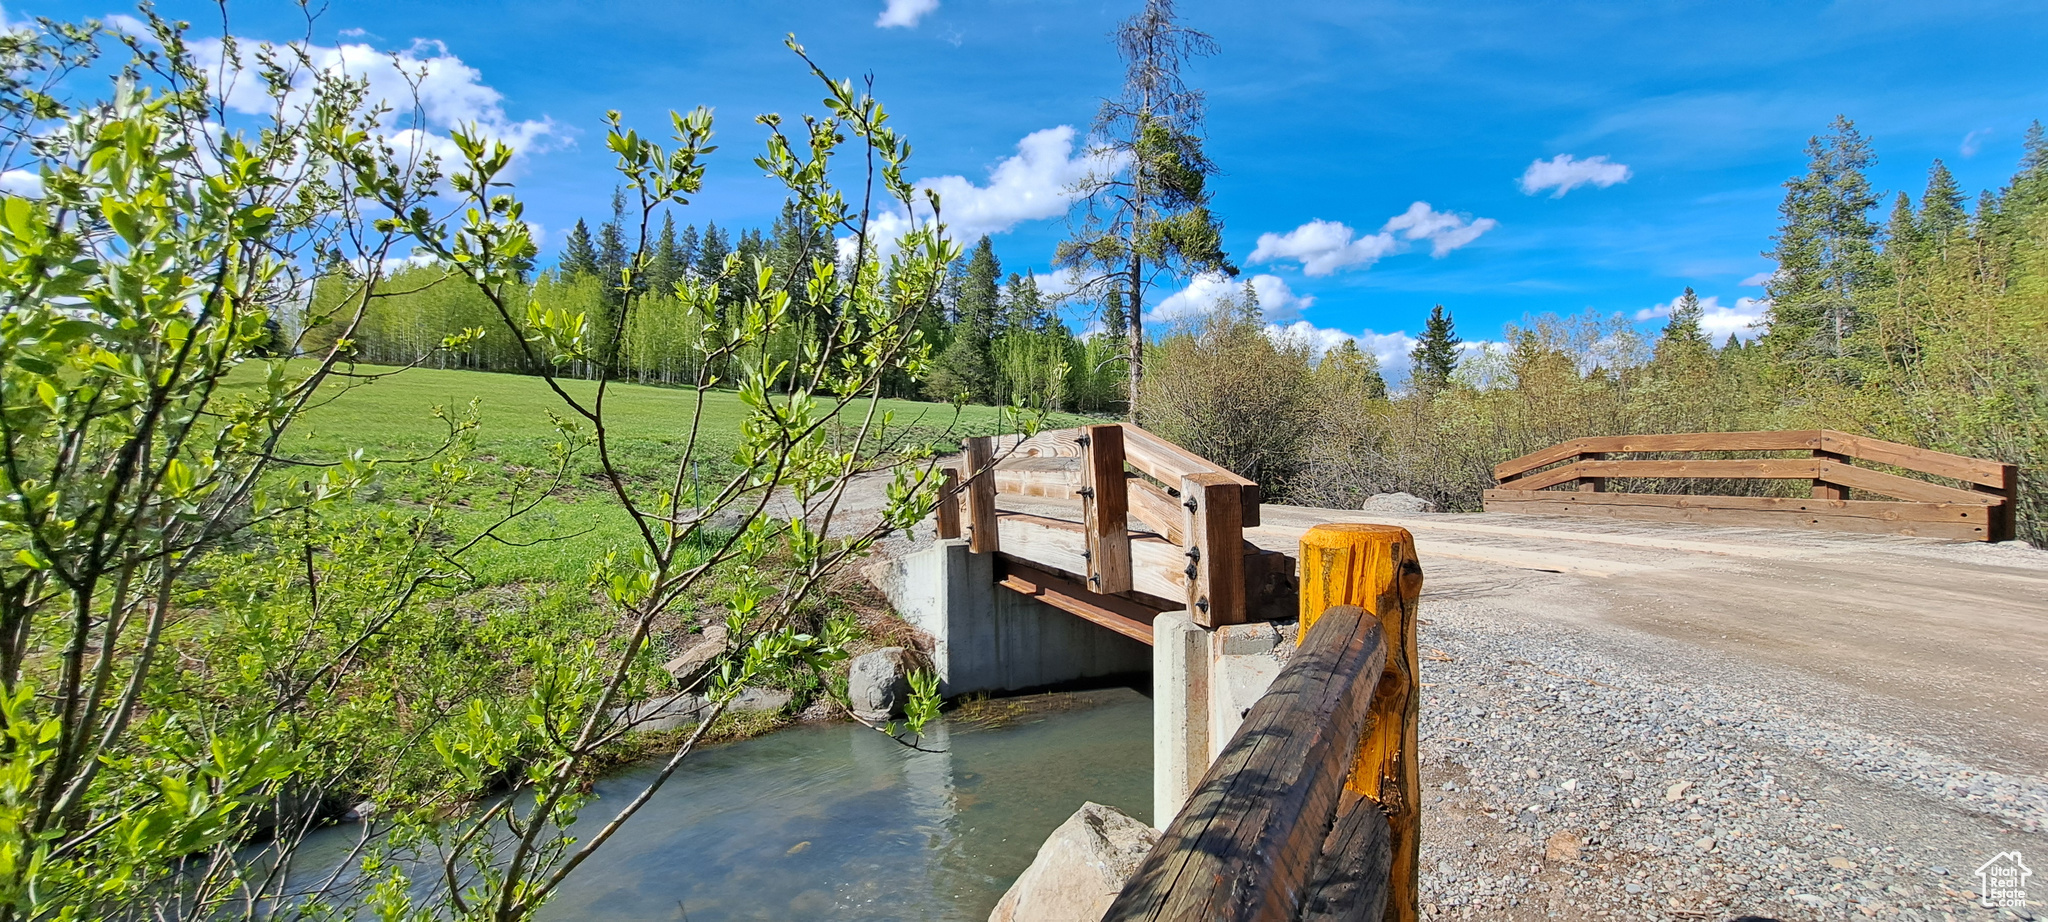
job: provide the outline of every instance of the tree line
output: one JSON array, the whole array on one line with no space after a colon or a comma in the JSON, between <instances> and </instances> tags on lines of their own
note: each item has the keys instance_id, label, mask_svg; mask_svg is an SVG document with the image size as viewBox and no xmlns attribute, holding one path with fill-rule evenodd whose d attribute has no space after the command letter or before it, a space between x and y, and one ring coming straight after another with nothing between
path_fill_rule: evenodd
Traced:
<instances>
[{"instance_id":1,"label":"tree line","mask_svg":"<svg viewBox=\"0 0 2048 922\"><path fill-rule=\"evenodd\" d=\"M1675 300L1663 329L1647 336L1620 315L1543 316L1508 326L1498 346L1462 348L1450 312L1438 305L1414 348L1408 388L1390 393L1369 360L1317 358L1303 345L1265 337L1240 297L1196 328L1159 341L1137 411L1140 422L1268 484L1286 501L1348 508L1374 493L1405 491L1433 500L1447 510L1476 510L1498 462L1571 438L1614 434L1828 427L2020 466L2020 537L2048 544L2048 140L2038 122L2027 134L2022 162L2008 183L1970 198L1941 161L1932 162L1920 197L1895 193L1886 218L1866 172L1876 160L1869 141L1844 117L1808 143L1808 168L1786 182L1778 230L1765 254L1778 265L1766 286L1770 306L1747 342L1731 333L1717 348L1703 329L1701 301L1689 286ZM1769 489L1762 485L1690 484L1691 489Z\"/></svg>"}]
</instances>

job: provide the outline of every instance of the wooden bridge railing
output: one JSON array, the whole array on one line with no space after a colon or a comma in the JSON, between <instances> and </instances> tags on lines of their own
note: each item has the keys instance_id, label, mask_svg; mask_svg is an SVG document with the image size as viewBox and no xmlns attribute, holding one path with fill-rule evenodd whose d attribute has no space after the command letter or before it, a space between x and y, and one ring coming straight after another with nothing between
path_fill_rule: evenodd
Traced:
<instances>
[{"instance_id":1,"label":"wooden bridge railing","mask_svg":"<svg viewBox=\"0 0 2048 922\"><path fill-rule=\"evenodd\" d=\"M996 553L1017 565L1013 588L1040 595L1053 604L1149 642L1149 617L1120 615L1108 596L1135 602L1150 612L1185 609L1204 627L1252 621L1268 583L1291 576L1291 567L1243 541L1243 529L1259 524L1259 485L1133 425L1103 424L1022 436L978 437L964 440L961 470L947 470L949 492L964 498L964 513L949 500L940 504L936 525L941 538L966 536L975 553ZM1079 521L1000 511L995 497L1000 494L1080 500Z\"/></svg>"},{"instance_id":2,"label":"wooden bridge railing","mask_svg":"<svg viewBox=\"0 0 2048 922\"><path fill-rule=\"evenodd\" d=\"M1827 430L1602 436L1572 440L1499 464L1493 471L1501 486L1483 493L1486 511L1552 514L1596 514L1623 518L1774 527L1802 527L2000 542L2014 536L2018 480L2015 465L1966 457ZM1607 492L1611 478L1713 478L1811 481L1811 497L1717 496ZM1616 459L1615 454L1704 452L1800 452L1807 457L1724 459ZM1859 460L1956 481L1952 486L1854 465ZM1890 498L1886 500L1851 500L1851 489Z\"/></svg>"},{"instance_id":3,"label":"wooden bridge railing","mask_svg":"<svg viewBox=\"0 0 2048 922\"><path fill-rule=\"evenodd\" d=\"M1343 919L1412 921L1417 918L1418 827L1416 606L1422 579L1407 530L1370 525L1324 525L1303 537L1300 647L1258 702L1105 916L1105 922L1288 922Z\"/></svg>"}]
</instances>

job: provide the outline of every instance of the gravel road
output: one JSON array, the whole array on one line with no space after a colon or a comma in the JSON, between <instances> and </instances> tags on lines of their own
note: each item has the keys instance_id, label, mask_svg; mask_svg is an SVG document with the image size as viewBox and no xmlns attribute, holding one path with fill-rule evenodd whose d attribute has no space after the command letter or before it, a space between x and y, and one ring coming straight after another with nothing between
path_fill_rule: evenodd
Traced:
<instances>
[{"instance_id":1,"label":"gravel road","mask_svg":"<svg viewBox=\"0 0 2048 922\"><path fill-rule=\"evenodd\" d=\"M1425 596L1422 629L1425 919L1726 919L1746 914L1782 919L2040 919L2048 878L2036 883L2027 908L1990 910L1977 905L1976 867L2000 852L2017 849L2031 861L2048 859L2048 784L2040 777L1989 770L1889 733L1888 706L1859 690L1827 685L1808 675L1624 629L1534 617L1460 594L1457 582Z\"/></svg>"}]
</instances>

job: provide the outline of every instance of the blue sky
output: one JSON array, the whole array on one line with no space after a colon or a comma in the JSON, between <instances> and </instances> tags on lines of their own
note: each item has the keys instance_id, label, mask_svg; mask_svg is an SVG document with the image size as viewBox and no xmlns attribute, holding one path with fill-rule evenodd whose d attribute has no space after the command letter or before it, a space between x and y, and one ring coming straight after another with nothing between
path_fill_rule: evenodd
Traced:
<instances>
[{"instance_id":1,"label":"blue sky","mask_svg":"<svg viewBox=\"0 0 2048 922\"><path fill-rule=\"evenodd\" d=\"M1186 23L1214 34L1223 49L1186 74L1209 94L1209 152L1224 172L1212 182L1230 253L1257 282L1273 320L1355 337L1392 359L1435 302L1448 306L1467 340L1497 337L1503 325L1545 312L1646 315L1690 285L1710 300L1710 324L1729 330L1755 314L1783 180L1802 169L1804 140L1845 113L1875 142L1879 188L1919 193L1930 161L1941 157L1969 190L2002 185L2016 165L2026 124L2048 116L2048 5L2037 3L1414 3L1180 2ZM600 119L614 107L633 125L665 134L667 110L714 106L722 140L704 195L678 221L765 227L781 197L750 163L762 135L753 114L816 110L819 91L780 41L790 31L835 75L874 74L877 92L917 150L909 175L950 187L949 212L994 237L1005 270L1046 272L1065 221L1051 216L1101 96L1115 92L1121 71L1107 36L1136 0L845 0L757 3L514 2L485 4L334 0L313 28L316 45L402 51L433 64L445 118L476 118L527 144L518 181L552 254L575 219L602 217L613 182ZM305 32L298 11L283 2L234 5L229 28L243 38L289 40ZM7 16L100 17L125 8L91 1L10 4ZM163 2L162 11L220 29L211 5ZM1198 302L1221 287L1194 282L1166 311Z\"/></svg>"}]
</instances>

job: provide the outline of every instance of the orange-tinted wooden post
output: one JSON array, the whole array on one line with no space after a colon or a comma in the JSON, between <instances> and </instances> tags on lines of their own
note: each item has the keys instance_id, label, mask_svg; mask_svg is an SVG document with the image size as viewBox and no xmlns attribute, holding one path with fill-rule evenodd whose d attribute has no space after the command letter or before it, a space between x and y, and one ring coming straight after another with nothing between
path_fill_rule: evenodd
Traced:
<instances>
[{"instance_id":1,"label":"orange-tinted wooden post","mask_svg":"<svg viewBox=\"0 0 2048 922\"><path fill-rule=\"evenodd\" d=\"M1393 853L1386 919L1410 922L1419 917L1419 697L1416 616L1422 577L1411 534L1400 527L1363 524L1324 524L1309 529L1300 542L1300 637L1306 637L1311 624L1330 606L1357 605L1378 617L1388 648L1386 667L1372 701L1372 721L1359 746L1358 759L1346 787L1381 804L1388 816Z\"/></svg>"},{"instance_id":2,"label":"orange-tinted wooden post","mask_svg":"<svg viewBox=\"0 0 2048 922\"><path fill-rule=\"evenodd\" d=\"M961 537L960 499L958 495L959 476L955 468L947 467L939 470L940 478L939 498L935 510L936 537L941 540Z\"/></svg>"},{"instance_id":3,"label":"orange-tinted wooden post","mask_svg":"<svg viewBox=\"0 0 2048 922\"><path fill-rule=\"evenodd\" d=\"M965 474L968 479L966 492L969 550L974 553L994 553L999 550L992 438L985 436L967 438L963 441Z\"/></svg>"},{"instance_id":4,"label":"orange-tinted wooden post","mask_svg":"<svg viewBox=\"0 0 2048 922\"><path fill-rule=\"evenodd\" d=\"M1082 507L1086 541L1088 589L1103 594L1130 592L1133 582L1130 533L1128 526L1128 499L1123 432L1119 424L1084 426L1082 440Z\"/></svg>"}]
</instances>

